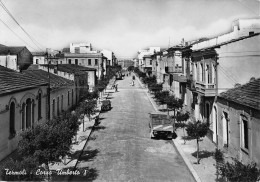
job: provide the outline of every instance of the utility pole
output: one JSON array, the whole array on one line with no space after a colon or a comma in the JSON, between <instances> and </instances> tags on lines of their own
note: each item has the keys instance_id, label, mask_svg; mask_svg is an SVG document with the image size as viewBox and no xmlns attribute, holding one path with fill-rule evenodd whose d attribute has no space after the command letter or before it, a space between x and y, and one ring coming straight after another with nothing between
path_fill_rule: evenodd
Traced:
<instances>
[{"instance_id":1,"label":"utility pole","mask_svg":"<svg viewBox=\"0 0 260 182\"><path fill-rule=\"evenodd\" d=\"M46 52L46 56L48 65L48 82L47 95L48 109L47 107L48 112L47 110L48 115L47 113L47 119L50 120L50 75L49 68L50 70L49 66L50 68L50 63L48 57L48 52Z\"/></svg>"}]
</instances>

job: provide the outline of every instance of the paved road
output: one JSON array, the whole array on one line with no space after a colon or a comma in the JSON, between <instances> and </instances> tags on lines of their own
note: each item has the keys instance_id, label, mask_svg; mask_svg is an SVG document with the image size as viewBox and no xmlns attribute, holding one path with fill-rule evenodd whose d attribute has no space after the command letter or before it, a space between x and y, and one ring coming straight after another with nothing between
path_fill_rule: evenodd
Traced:
<instances>
[{"instance_id":1,"label":"paved road","mask_svg":"<svg viewBox=\"0 0 260 182\"><path fill-rule=\"evenodd\" d=\"M118 81L118 92L111 94L112 110L100 115L101 121L100 125L91 135L91 139L87 144L81 157L77 167L86 169L87 175L80 180L90 181L150 181L187 181L189 182L194 180L183 160L177 152L171 140L154 140L150 139L148 125L149 117L148 113L154 111L154 110L147 97L145 92L141 88L137 81L136 82L134 87L129 85L131 77L128 77L123 80ZM74 181L79 180L79 179L75 177L71 180Z\"/></svg>"}]
</instances>

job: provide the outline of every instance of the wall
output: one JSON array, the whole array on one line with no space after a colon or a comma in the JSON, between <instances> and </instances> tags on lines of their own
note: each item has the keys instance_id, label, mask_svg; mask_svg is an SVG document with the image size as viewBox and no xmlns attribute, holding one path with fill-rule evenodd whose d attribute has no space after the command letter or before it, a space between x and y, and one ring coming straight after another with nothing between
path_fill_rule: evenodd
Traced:
<instances>
[{"instance_id":1,"label":"wall","mask_svg":"<svg viewBox=\"0 0 260 182\"><path fill-rule=\"evenodd\" d=\"M68 88L63 88L52 91L51 90L50 97L50 115L52 120L53 116L57 116L58 96L59 98L59 113L61 113L62 109L62 104L61 100L63 94L63 110L65 111L69 109L71 107L76 104L76 90L75 86L72 86ZM55 100L54 115L53 114L53 100ZM73 91L73 104L72 101L72 89ZM69 103L68 100L68 91L69 93Z\"/></svg>"},{"instance_id":2,"label":"wall","mask_svg":"<svg viewBox=\"0 0 260 182\"><path fill-rule=\"evenodd\" d=\"M223 125L222 120L223 116L223 112L227 112L229 120L228 123L228 129L229 127L228 134L229 132L228 141L229 141L227 149L230 155L239 159L246 163L247 162L253 161L257 163L259 168L260 164L260 144L258 140L260 136L260 116L259 111L250 108L224 99L218 98L217 103L216 102L217 107L218 125L217 123L218 131L218 146L223 149ZM241 121L241 116L245 116L249 122L248 139L249 137L249 150L243 150L241 146Z\"/></svg>"},{"instance_id":3,"label":"wall","mask_svg":"<svg viewBox=\"0 0 260 182\"><path fill-rule=\"evenodd\" d=\"M219 55L219 59L218 60L219 64L218 69L218 81L219 87L218 94L234 87L235 83L245 84L249 81L252 76L256 78L260 77L260 68L259 64L260 56L260 35L256 36L221 46L221 48L216 50Z\"/></svg>"},{"instance_id":4,"label":"wall","mask_svg":"<svg viewBox=\"0 0 260 182\"><path fill-rule=\"evenodd\" d=\"M34 119L35 123L40 122L45 122L46 120L46 110L47 102L46 104L47 94L47 86L42 86L37 88L20 92L14 93L8 95L2 96L0 96L0 160L1 160L12 152L16 149L19 141L19 135L21 131L22 127L21 122L21 114L22 104L25 103L26 99L29 98L34 99L35 103L34 108ZM12 138L9 139L9 126L10 114L10 110L6 110L6 107L10 107L12 101L16 102L15 103L15 123L16 137ZM42 94L42 101L41 105L42 105L41 109L42 117L41 119L38 119L38 101L37 96L40 91Z\"/></svg>"},{"instance_id":5,"label":"wall","mask_svg":"<svg viewBox=\"0 0 260 182\"><path fill-rule=\"evenodd\" d=\"M17 70L18 69L17 64L17 55L0 55L0 65L8 68L13 70Z\"/></svg>"},{"instance_id":6,"label":"wall","mask_svg":"<svg viewBox=\"0 0 260 182\"><path fill-rule=\"evenodd\" d=\"M32 56L32 55L28 49L26 48L23 49L23 50L18 53L18 64L20 68L20 69L24 69L29 66L29 65L33 63Z\"/></svg>"},{"instance_id":7,"label":"wall","mask_svg":"<svg viewBox=\"0 0 260 182\"><path fill-rule=\"evenodd\" d=\"M33 56L33 64L37 64L36 61L38 58L38 64L48 64L47 59L46 61L45 56Z\"/></svg>"}]
</instances>

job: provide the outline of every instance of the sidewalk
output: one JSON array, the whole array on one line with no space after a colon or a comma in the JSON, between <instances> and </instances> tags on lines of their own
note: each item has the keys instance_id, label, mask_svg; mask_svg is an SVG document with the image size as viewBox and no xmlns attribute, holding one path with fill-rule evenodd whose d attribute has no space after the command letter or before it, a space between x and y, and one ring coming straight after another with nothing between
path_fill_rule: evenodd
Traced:
<instances>
[{"instance_id":1,"label":"sidewalk","mask_svg":"<svg viewBox=\"0 0 260 182\"><path fill-rule=\"evenodd\" d=\"M199 148L201 153L200 154L200 164L197 164L197 160L196 156L197 146L196 140L187 140L185 144L184 143L185 136L187 136L186 131L182 129L178 129L177 128L176 133L178 137L177 138L172 140L174 143L178 151L184 160L187 166L197 182L208 182L217 181L216 169L215 164L216 164L215 160L212 155L215 150L215 145L206 137L204 137L202 141L199 142ZM148 98L156 111L161 112L158 110L162 108L162 107L156 104L156 103L152 97L152 94L148 93L148 89L146 88L144 84L143 85L137 76L136 77L137 79L140 84L146 93ZM173 112L170 112L170 115L173 115Z\"/></svg>"},{"instance_id":2,"label":"sidewalk","mask_svg":"<svg viewBox=\"0 0 260 182\"><path fill-rule=\"evenodd\" d=\"M56 162L49 165L50 170L54 170L68 168L74 168L77 164L77 162L80 156L81 152L84 148L89 139L91 133L94 126L95 120L96 117L99 116L101 109L102 102L99 102L99 100L97 100L97 108L98 112L91 116L91 121L89 121L89 118L85 116L84 119L84 132L83 129L83 122L80 124L79 129L76 136L77 140L76 139L77 142L72 144L71 149L71 155L66 157L61 161L63 162ZM100 101L106 100L109 95L109 93L111 93L111 87L114 84L115 80L116 79L112 79L109 83L106 90L107 91L109 90L110 92L105 92L102 95L102 99L101 97Z\"/></svg>"}]
</instances>

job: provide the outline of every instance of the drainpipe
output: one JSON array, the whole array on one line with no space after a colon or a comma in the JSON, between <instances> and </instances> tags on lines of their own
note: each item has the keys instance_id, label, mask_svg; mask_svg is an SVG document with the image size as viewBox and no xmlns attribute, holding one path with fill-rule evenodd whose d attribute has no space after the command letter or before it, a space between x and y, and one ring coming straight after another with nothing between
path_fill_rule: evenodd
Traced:
<instances>
[{"instance_id":1,"label":"drainpipe","mask_svg":"<svg viewBox=\"0 0 260 182\"><path fill-rule=\"evenodd\" d=\"M215 57L215 84L216 82L215 89L215 94L214 103L216 103L218 94L218 63L219 65L218 60L218 55L219 57L218 53ZM218 124L217 115L215 119L217 120L216 127L216 140L217 150L218 148Z\"/></svg>"}]
</instances>

